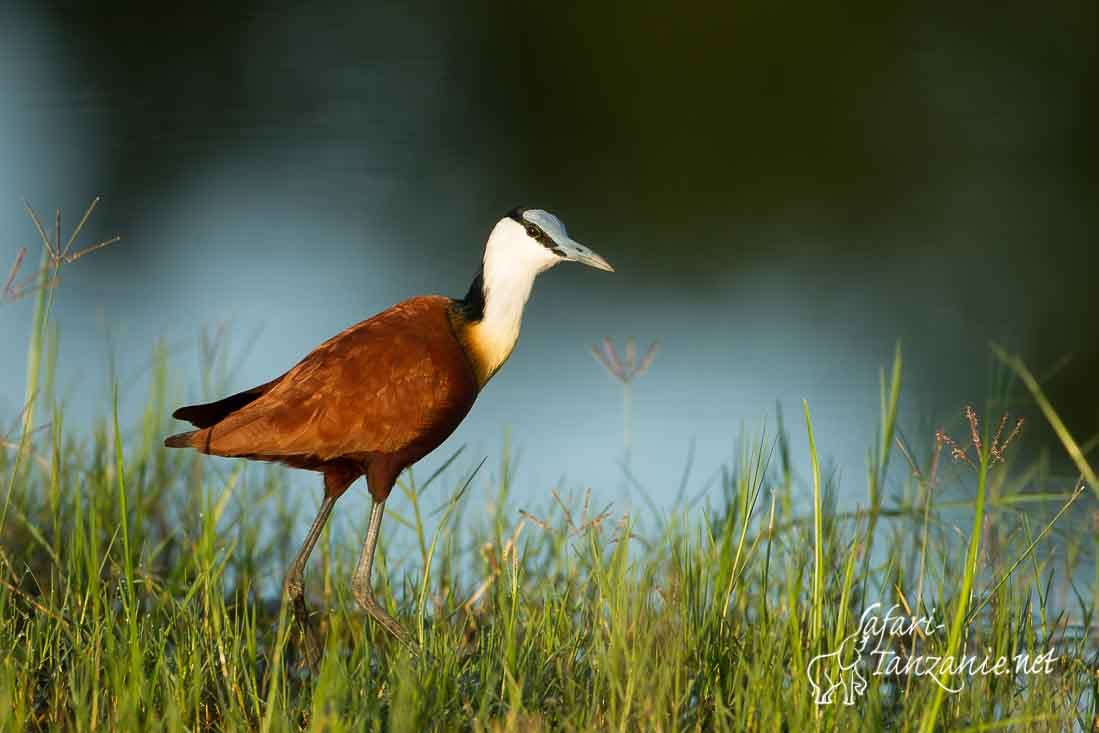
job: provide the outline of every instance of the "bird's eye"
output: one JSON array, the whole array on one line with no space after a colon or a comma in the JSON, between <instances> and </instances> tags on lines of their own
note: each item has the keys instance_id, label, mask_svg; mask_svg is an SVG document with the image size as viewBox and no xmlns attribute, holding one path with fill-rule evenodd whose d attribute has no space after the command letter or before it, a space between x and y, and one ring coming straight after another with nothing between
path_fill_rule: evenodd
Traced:
<instances>
[{"instance_id":1,"label":"bird's eye","mask_svg":"<svg viewBox=\"0 0 1099 733\"><path fill-rule=\"evenodd\" d=\"M535 227L531 226L526 226L526 232L530 237L535 238L537 237L538 231Z\"/></svg>"}]
</instances>

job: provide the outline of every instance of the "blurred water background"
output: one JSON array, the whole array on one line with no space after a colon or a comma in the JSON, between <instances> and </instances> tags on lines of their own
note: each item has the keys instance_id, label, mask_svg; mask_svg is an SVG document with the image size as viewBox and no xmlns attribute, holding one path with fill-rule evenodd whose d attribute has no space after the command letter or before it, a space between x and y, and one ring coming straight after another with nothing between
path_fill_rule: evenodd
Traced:
<instances>
[{"instance_id":1,"label":"blurred water background","mask_svg":"<svg viewBox=\"0 0 1099 733\"><path fill-rule=\"evenodd\" d=\"M962 405L989 397L998 377L988 343L1004 343L1049 377L1049 395L1081 439L1099 432L1099 312L1094 303L1097 208L1097 5L1087 1L989 9L942 3L917 9L865 1L837 7L796 3L674 4L236 3L185 7L2 0L0 4L0 258L5 272L19 246L38 247L21 196L49 217L60 206L70 227L92 196L103 196L86 241L120 233L124 240L69 269L56 303L69 427L108 409L111 353L124 377L123 415L140 411L151 349L167 342L180 401L204 399L198 333L227 323L234 338L232 391L271 379L337 330L420 292L464 295L494 221L517 203L549 209L618 269L614 275L563 265L538 281L517 350L447 445L424 462L425 475L460 445L496 473L506 435L519 462L516 503L543 507L554 485L629 506L637 491L624 479L620 390L588 353L601 336L662 343L653 368L635 384L632 470L660 506L670 506L692 454L691 495L735 452L737 435L773 426L781 403L797 460L806 467L800 399L812 406L819 446L852 493L840 502L865 502L864 466L878 411L878 377L900 339L907 359L900 425L914 445L928 447L936 424L959 425ZM15 416L21 407L31 302L0 306L0 415ZM1026 435L1029 451L1053 443L1036 419ZM304 473L293 480L313 490L320 481Z\"/></svg>"}]
</instances>

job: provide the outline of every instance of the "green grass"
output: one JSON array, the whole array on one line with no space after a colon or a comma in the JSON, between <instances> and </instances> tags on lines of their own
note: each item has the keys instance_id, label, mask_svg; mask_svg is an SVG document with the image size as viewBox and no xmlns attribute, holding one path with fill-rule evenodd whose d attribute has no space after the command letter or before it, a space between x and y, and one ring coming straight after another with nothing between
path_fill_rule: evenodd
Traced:
<instances>
[{"instance_id":1,"label":"green grass","mask_svg":"<svg viewBox=\"0 0 1099 733\"><path fill-rule=\"evenodd\" d=\"M704 511L633 517L598 514L578 497L520 507L510 497L519 480L505 449L495 472L477 467L483 456L457 455L421 484L407 473L390 503L376 576L381 597L422 643L423 653L414 657L357 612L348 587L361 535L324 536L307 573L307 594L326 647L317 672L302 670L294 630L277 596L280 579L317 501L279 470L221 463L158 447L168 430L169 370L159 349L143 414L130 425L119 425L117 396L108 421L73 426L45 387L34 396L33 435L17 434L0 453L0 649L0 726L5 730L43 729L482 730L775 730L1090 729L1097 713L1094 577L1083 578L1096 536L1069 521L1091 496L1080 490L1095 474L1022 364L1011 362L1077 462L1082 482L1050 473L1048 460L1025 466L993 460L989 424L973 470L926 438L925 454L902 466L895 454L901 359L882 380L882 412L868 457L865 501L854 511L836 509L837 473L821 470L829 436L814 433L808 404L803 409L810 453L793 455L785 432L746 438ZM854 705L816 705L806 669L812 657L838 648L874 600L934 613L949 631L906 640L920 654L1042 652L1054 645L1060 658L1049 674L967 677L962 692L947 693L929 677L873 677ZM49 386L54 359L31 353L39 384ZM34 349L45 349L48 306L42 303Z\"/></svg>"}]
</instances>

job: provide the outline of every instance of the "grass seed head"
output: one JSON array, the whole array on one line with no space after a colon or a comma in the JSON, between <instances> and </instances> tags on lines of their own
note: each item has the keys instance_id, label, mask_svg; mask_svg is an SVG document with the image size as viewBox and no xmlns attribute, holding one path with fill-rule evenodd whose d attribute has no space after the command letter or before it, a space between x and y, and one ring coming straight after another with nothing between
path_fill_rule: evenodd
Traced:
<instances>
[{"instance_id":1,"label":"grass seed head","mask_svg":"<svg viewBox=\"0 0 1099 733\"><path fill-rule=\"evenodd\" d=\"M973 407L967 404L962 413L968 424L970 432L970 444L963 447L941 428L936 431L935 438L937 446L949 448L953 459L958 462L964 462L975 468L981 457L982 443L979 418ZM1006 450L1021 432L1024 422L1022 417L1017 418L1013 429L1006 439L1001 441L1004 429L1009 418L1006 412L1002 417L988 447L989 459L995 463L1004 463ZM971 448L974 454L970 455Z\"/></svg>"},{"instance_id":2,"label":"grass seed head","mask_svg":"<svg viewBox=\"0 0 1099 733\"><path fill-rule=\"evenodd\" d=\"M60 209L55 210L55 226L52 240L34 209L24 200L24 207L31 219L40 237L45 254L46 265L22 280L18 277L27 253L26 248L20 248L17 252L14 262L0 292L0 302L14 302L40 289L50 289L57 284L62 267L73 263L83 257L120 240L118 235L73 252L72 248L97 205L100 199L96 197L92 201L66 242L62 246L61 221Z\"/></svg>"},{"instance_id":3,"label":"grass seed head","mask_svg":"<svg viewBox=\"0 0 1099 733\"><path fill-rule=\"evenodd\" d=\"M639 359L636 343L633 338L627 339L623 354L619 356L610 337L604 337L599 346L592 346L591 351L596 361L603 366L610 375L623 384L628 384L648 370L653 362L659 346L658 342L651 343Z\"/></svg>"}]
</instances>

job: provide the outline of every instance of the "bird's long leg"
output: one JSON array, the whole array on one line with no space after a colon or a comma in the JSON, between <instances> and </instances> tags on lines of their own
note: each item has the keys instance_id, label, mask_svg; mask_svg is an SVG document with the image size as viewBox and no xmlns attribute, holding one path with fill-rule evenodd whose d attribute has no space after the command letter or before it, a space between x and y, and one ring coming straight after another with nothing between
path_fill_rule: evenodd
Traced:
<instances>
[{"instance_id":1,"label":"bird's long leg","mask_svg":"<svg viewBox=\"0 0 1099 733\"><path fill-rule=\"evenodd\" d=\"M311 668L315 667L320 657L319 646L308 623L308 612L305 605L303 576L304 568L329 516L337 497L326 494L322 503L299 552L287 571L284 581L284 591L292 607L296 619L301 629L305 660Z\"/></svg>"},{"instance_id":2,"label":"bird's long leg","mask_svg":"<svg viewBox=\"0 0 1099 733\"><path fill-rule=\"evenodd\" d=\"M360 558L352 579L352 592L357 602L362 609L399 641L410 647L414 646L410 637L397 621L390 616L375 599L371 585L371 576L374 555L378 539L380 526L384 511L384 500L382 501L373 501L368 530Z\"/></svg>"}]
</instances>

